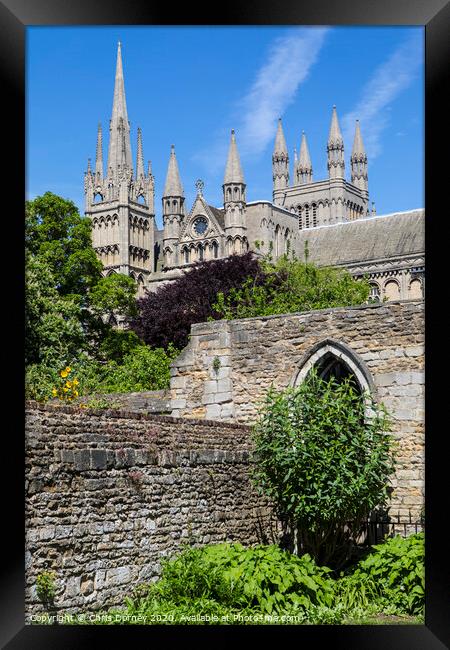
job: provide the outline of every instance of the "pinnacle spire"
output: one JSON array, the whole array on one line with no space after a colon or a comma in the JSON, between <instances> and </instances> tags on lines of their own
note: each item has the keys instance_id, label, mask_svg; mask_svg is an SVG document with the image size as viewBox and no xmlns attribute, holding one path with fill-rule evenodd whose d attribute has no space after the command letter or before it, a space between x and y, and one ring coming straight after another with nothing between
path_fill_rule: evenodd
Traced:
<instances>
[{"instance_id":1,"label":"pinnacle spire","mask_svg":"<svg viewBox=\"0 0 450 650\"><path fill-rule=\"evenodd\" d=\"M361 133L360 127L359 120L356 120L355 133L353 147L352 152L352 156L365 156L366 154L363 143Z\"/></svg>"},{"instance_id":2,"label":"pinnacle spire","mask_svg":"<svg viewBox=\"0 0 450 650\"><path fill-rule=\"evenodd\" d=\"M110 135L108 155L108 171L111 167L115 173L118 169L119 164L123 170L125 168L132 169L132 164L130 134L130 128L128 118L126 103L122 62L121 49L121 45L119 41L118 45L112 115L110 122Z\"/></svg>"},{"instance_id":3,"label":"pinnacle spire","mask_svg":"<svg viewBox=\"0 0 450 650\"><path fill-rule=\"evenodd\" d=\"M97 140L96 153L95 174L101 178L102 180L103 176L103 153L102 134L102 130L101 123L99 123L98 126Z\"/></svg>"},{"instance_id":4,"label":"pinnacle spire","mask_svg":"<svg viewBox=\"0 0 450 650\"><path fill-rule=\"evenodd\" d=\"M304 131L303 130L300 149L299 166L304 169L312 170L312 165L311 161L308 147Z\"/></svg>"},{"instance_id":5,"label":"pinnacle spire","mask_svg":"<svg viewBox=\"0 0 450 650\"><path fill-rule=\"evenodd\" d=\"M236 142L234 128L231 132L231 138L226 167L224 179L224 184L233 183L239 183L243 184L245 183Z\"/></svg>"},{"instance_id":6,"label":"pinnacle spire","mask_svg":"<svg viewBox=\"0 0 450 650\"><path fill-rule=\"evenodd\" d=\"M143 178L145 177L144 168L143 146L142 145L142 133L140 127L138 127L137 134L137 150L136 173L136 179Z\"/></svg>"},{"instance_id":7,"label":"pinnacle spire","mask_svg":"<svg viewBox=\"0 0 450 650\"><path fill-rule=\"evenodd\" d=\"M168 167L164 191L163 196L168 196L183 197L184 195L183 188L181 182L177 161L175 153L175 149L174 145L171 145L171 152Z\"/></svg>"},{"instance_id":8,"label":"pinnacle spire","mask_svg":"<svg viewBox=\"0 0 450 650\"><path fill-rule=\"evenodd\" d=\"M334 104L333 109L328 141L328 144L343 144L343 140L339 125L336 108Z\"/></svg>"},{"instance_id":9,"label":"pinnacle spire","mask_svg":"<svg viewBox=\"0 0 450 650\"><path fill-rule=\"evenodd\" d=\"M279 117L278 122L277 131L275 141L273 154L288 154L287 146L282 126L282 121Z\"/></svg>"}]
</instances>

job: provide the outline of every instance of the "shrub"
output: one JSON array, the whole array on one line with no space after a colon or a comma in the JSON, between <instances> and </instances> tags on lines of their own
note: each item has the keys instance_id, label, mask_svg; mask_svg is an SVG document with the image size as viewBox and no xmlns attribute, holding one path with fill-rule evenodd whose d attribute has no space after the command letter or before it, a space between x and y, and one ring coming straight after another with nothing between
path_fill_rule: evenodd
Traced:
<instances>
[{"instance_id":1,"label":"shrub","mask_svg":"<svg viewBox=\"0 0 450 650\"><path fill-rule=\"evenodd\" d=\"M387 434L389 422L384 408L375 404L371 397L357 392L350 377L339 383L332 377L327 381L321 380L313 369L300 387L277 392L271 388L260 411L253 437L255 445L253 479L259 490L271 498L283 518L288 521L297 537L297 551L310 553L318 563L338 567L347 560L352 545L372 509L385 503L388 496L388 480L394 468L391 436ZM371 415L366 412L370 407Z\"/></svg>"},{"instance_id":2,"label":"shrub","mask_svg":"<svg viewBox=\"0 0 450 650\"><path fill-rule=\"evenodd\" d=\"M295 256L284 255L273 264L268 258L262 261L259 273L247 278L240 286L231 288L227 293L219 292L214 308L222 318L233 319L280 314L343 306L358 305L368 301L370 287L367 280L354 280L347 270L336 268L319 268L313 264L300 262Z\"/></svg>"},{"instance_id":3,"label":"shrub","mask_svg":"<svg viewBox=\"0 0 450 650\"><path fill-rule=\"evenodd\" d=\"M402 615L414 612L419 620L423 603L423 591L419 593L418 585L423 587L423 534L403 539L389 540L375 547L372 554L339 578L335 578L333 572L325 567L318 567L307 554L300 558L274 546L260 546L245 548L237 543L225 543L197 548L187 548L171 559L163 561L161 578L154 584L137 584L125 602L125 608L102 613L98 624L281 624L285 623L308 624L335 624L365 622L379 622L380 613Z\"/></svg>"},{"instance_id":4,"label":"shrub","mask_svg":"<svg viewBox=\"0 0 450 650\"><path fill-rule=\"evenodd\" d=\"M220 318L213 306L218 292L228 293L231 288L240 286L247 277L255 277L260 271L259 262L251 252L243 255L233 255L227 258L196 263L191 270L184 272L182 276L142 298L138 302L139 315L130 326L149 346L166 348L171 343L180 350L187 345L191 324Z\"/></svg>"},{"instance_id":5,"label":"shrub","mask_svg":"<svg viewBox=\"0 0 450 650\"><path fill-rule=\"evenodd\" d=\"M381 610L386 609L391 613L410 614L417 615L423 613L424 601L424 533L417 533L405 538L396 536L381 544L374 546L371 554L359 563L354 571L349 575L344 577L339 581L338 594L341 601L347 607L355 604L366 605L371 602L376 602Z\"/></svg>"},{"instance_id":6,"label":"shrub","mask_svg":"<svg viewBox=\"0 0 450 650\"><path fill-rule=\"evenodd\" d=\"M121 392L133 392L151 390L159 390L168 388L170 381L170 363L177 356L178 352L173 346L169 346L167 350L160 349L152 349L144 345L138 345L123 357L121 363L115 361L103 362L90 358L86 355L80 355L77 359L70 362L70 366L79 383L76 388L80 396ZM59 366L55 368L48 367L44 364L28 367L26 374L26 398L41 401L45 401L55 396L53 390L61 380L59 376Z\"/></svg>"},{"instance_id":7,"label":"shrub","mask_svg":"<svg viewBox=\"0 0 450 650\"><path fill-rule=\"evenodd\" d=\"M308 555L299 558L274 546L259 546L247 549L239 544L224 543L205 547L201 549L188 549L175 558L165 563L160 581L154 586L142 587L127 602L130 612L146 611L155 607L155 602L170 602L177 605L190 603L195 610L200 601L215 602L226 608L271 614L289 611L303 612L314 606L331 606L333 599L333 584L327 577L330 570L325 567L318 567Z\"/></svg>"}]
</instances>

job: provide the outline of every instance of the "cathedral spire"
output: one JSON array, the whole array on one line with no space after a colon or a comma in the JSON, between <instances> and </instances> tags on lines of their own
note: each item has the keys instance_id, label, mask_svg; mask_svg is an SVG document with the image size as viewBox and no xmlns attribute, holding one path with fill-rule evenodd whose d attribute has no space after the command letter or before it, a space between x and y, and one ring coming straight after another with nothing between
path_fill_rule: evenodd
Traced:
<instances>
[{"instance_id":1,"label":"cathedral spire","mask_svg":"<svg viewBox=\"0 0 450 650\"><path fill-rule=\"evenodd\" d=\"M183 187L182 186L179 172L178 165L175 153L175 149L174 145L171 145L171 152L168 167L163 197L184 197Z\"/></svg>"},{"instance_id":2,"label":"cathedral spire","mask_svg":"<svg viewBox=\"0 0 450 650\"><path fill-rule=\"evenodd\" d=\"M360 127L359 120L356 120L354 142L352 152L352 157L356 155L357 156L366 156L366 154L362 139Z\"/></svg>"},{"instance_id":3,"label":"cathedral spire","mask_svg":"<svg viewBox=\"0 0 450 650\"><path fill-rule=\"evenodd\" d=\"M108 155L108 170L112 169L113 173L117 173L119 165L124 169L132 170L132 164L130 134L130 128L127 111L125 93L122 61L121 50L121 45L119 41L118 45L113 104L112 115L110 122L110 135Z\"/></svg>"},{"instance_id":4,"label":"cathedral spire","mask_svg":"<svg viewBox=\"0 0 450 650\"><path fill-rule=\"evenodd\" d=\"M302 184L312 183L312 174L313 170L306 138L304 131L302 131L302 136L300 150L300 155L297 167L298 181L301 185Z\"/></svg>"},{"instance_id":5,"label":"cathedral spire","mask_svg":"<svg viewBox=\"0 0 450 650\"><path fill-rule=\"evenodd\" d=\"M334 104L333 109L331 122L327 146L329 175L330 179L337 178L344 178L345 163L344 160L344 144L338 121L336 107Z\"/></svg>"},{"instance_id":6,"label":"cathedral spire","mask_svg":"<svg viewBox=\"0 0 450 650\"><path fill-rule=\"evenodd\" d=\"M351 166L351 183L364 192L367 205L366 208L368 211L368 184L367 161L367 157L363 143L360 128L359 120L356 120L354 142L350 160Z\"/></svg>"},{"instance_id":7,"label":"cathedral spire","mask_svg":"<svg viewBox=\"0 0 450 650\"><path fill-rule=\"evenodd\" d=\"M342 135L341 133L336 110L336 105L333 105L332 117L331 122L328 141L329 145L333 144L342 143L343 141Z\"/></svg>"},{"instance_id":8,"label":"cathedral spire","mask_svg":"<svg viewBox=\"0 0 450 650\"><path fill-rule=\"evenodd\" d=\"M136 172L136 179L145 178L144 165L143 149L142 142L142 133L140 127L138 127L137 134L137 149Z\"/></svg>"},{"instance_id":9,"label":"cathedral spire","mask_svg":"<svg viewBox=\"0 0 450 650\"><path fill-rule=\"evenodd\" d=\"M244 178L241 166L240 159L237 147L234 130L232 130L227 162L225 171L224 184L235 183L244 184Z\"/></svg>"},{"instance_id":10,"label":"cathedral spire","mask_svg":"<svg viewBox=\"0 0 450 650\"><path fill-rule=\"evenodd\" d=\"M278 122L277 131L275 141L273 154L283 154L287 156L288 152L285 138L282 126L282 121L279 117Z\"/></svg>"},{"instance_id":11,"label":"cathedral spire","mask_svg":"<svg viewBox=\"0 0 450 650\"><path fill-rule=\"evenodd\" d=\"M99 123L98 128L97 139L96 154L95 173L97 180L103 180L103 153L102 134L102 130L101 123Z\"/></svg>"},{"instance_id":12,"label":"cathedral spire","mask_svg":"<svg viewBox=\"0 0 450 650\"><path fill-rule=\"evenodd\" d=\"M278 195L277 190L283 190L289 186L289 155L283 130L281 118L279 118L278 123L272 159L273 185L273 194L274 202L282 206L284 202L284 192Z\"/></svg>"}]
</instances>

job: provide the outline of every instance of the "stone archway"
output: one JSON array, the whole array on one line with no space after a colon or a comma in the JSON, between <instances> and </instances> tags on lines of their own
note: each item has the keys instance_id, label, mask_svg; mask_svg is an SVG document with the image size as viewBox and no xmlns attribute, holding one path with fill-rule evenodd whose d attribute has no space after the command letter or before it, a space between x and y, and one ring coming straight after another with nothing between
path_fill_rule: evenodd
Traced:
<instances>
[{"instance_id":1,"label":"stone archway","mask_svg":"<svg viewBox=\"0 0 450 650\"><path fill-rule=\"evenodd\" d=\"M316 368L320 377L326 380L333 376L340 382L349 377L353 378L359 392L364 393L369 393L375 398L376 389L368 367L362 359L348 346L341 342L330 339L325 339L312 347L301 361L299 369L295 372L291 380L290 385L295 387L300 385L305 379L312 368Z\"/></svg>"}]
</instances>

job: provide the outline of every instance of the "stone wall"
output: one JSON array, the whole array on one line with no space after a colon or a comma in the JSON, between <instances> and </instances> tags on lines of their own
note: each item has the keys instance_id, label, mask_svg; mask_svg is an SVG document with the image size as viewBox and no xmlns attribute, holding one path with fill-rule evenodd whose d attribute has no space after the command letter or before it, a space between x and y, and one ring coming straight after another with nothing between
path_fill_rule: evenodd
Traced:
<instances>
[{"instance_id":1,"label":"stone wall","mask_svg":"<svg viewBox=\"0 0 450 650\"><path fill-rule=\"evenodd\" d=\"M147 413L162 414L170 414L172 408L170 391L166 390L160 390L158 391L148 391L124 393L94 394L77 398L73 403L76 404L83 404L93 403L97 400L110 404L112 408L116 408Z\"/></svg>"},{"instance_id":2,"label":"stone wall","mask_svg":"<svg viewBox=\"0 0 450 650\"><path fill-rule=\"evenodd\" d=\"M235 539L245 544L276 541L277 525L264 500L256 495L248 479L249 430L247 426L219 422L197 421L111 410L96 410L28 403L26 415L26 610L28 615L43 610L35 591L36 576L44 570L55 570L57 591L55 605L59 611L76 612L119 605L137 582L147 582L159 576L161 559L176 551L185 541L197 545Z\"/></svg>"},{"instance_id":3,"label":"stone wall","mask_svg":"<svg viewBox=\"0 0 450 650\"><path fill-rule=\"evenodd\" d=\"M418 518L423 504L424 476L424 303L420 299L354 307L329 309L302 313L228 321L216 321L192 325L190 343L172 365L171 389L174 396L172 415L199 418L203 417L249 423L255 420L259 403L271 385L282 388L295 383L301 370L310 359L313 351L330 344L341 345L364 375L375 398L385 404L393 419L393 430L399 442L398 465L391 508L402 517Z\"/></svg>"}]
</instances>

